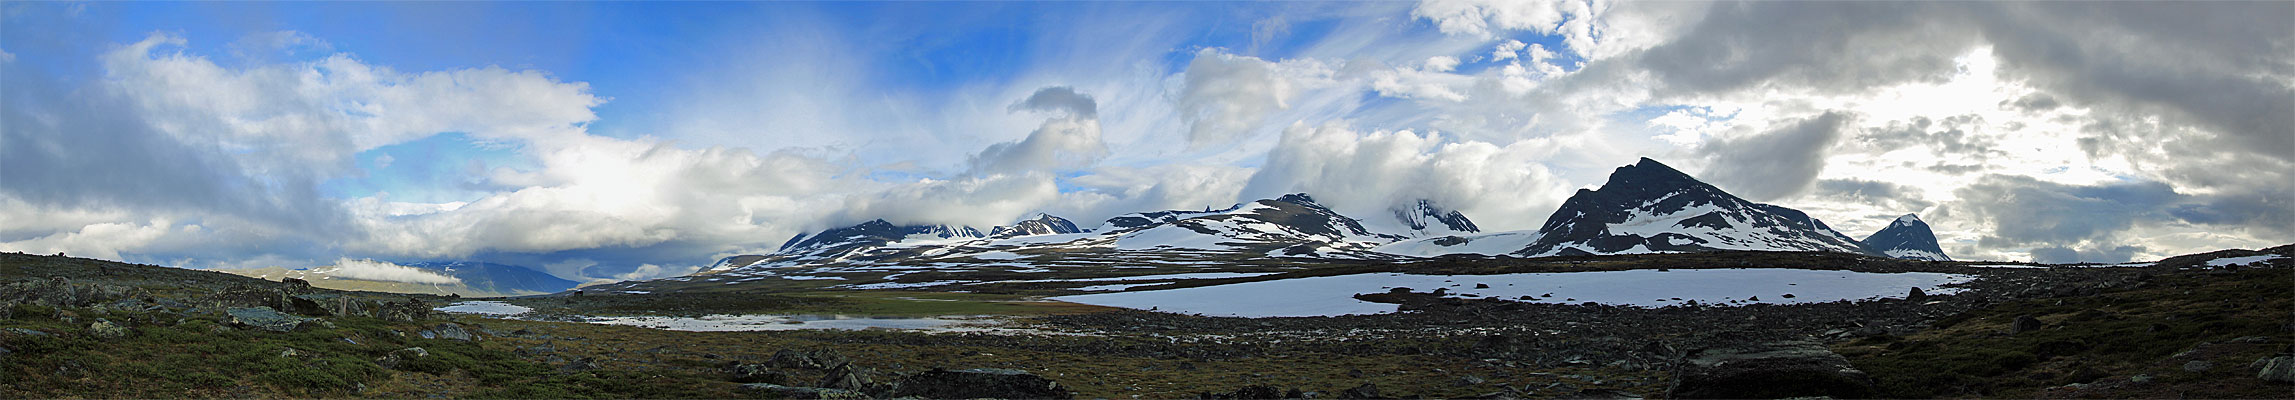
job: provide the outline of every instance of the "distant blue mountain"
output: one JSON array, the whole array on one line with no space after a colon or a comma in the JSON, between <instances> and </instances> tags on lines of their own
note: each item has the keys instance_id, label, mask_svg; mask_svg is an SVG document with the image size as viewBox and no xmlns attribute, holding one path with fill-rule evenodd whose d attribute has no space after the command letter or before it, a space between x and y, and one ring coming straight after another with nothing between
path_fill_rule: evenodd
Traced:
<instances>
[{"instance_id":1,"label":"distant blue mountain","mask_svg":"<svg viewBox=\"0 0 2295 400\"><path fill-rule=\"evenodd\" d=\"M479 262L458 261L454 262L421 262L401 264L407 266L433 271L457 278L473 289L501 293L530 292L552 293L572 289L581 282L564 279L530 268L520 266Z\"/></svg>"}]
</instances>

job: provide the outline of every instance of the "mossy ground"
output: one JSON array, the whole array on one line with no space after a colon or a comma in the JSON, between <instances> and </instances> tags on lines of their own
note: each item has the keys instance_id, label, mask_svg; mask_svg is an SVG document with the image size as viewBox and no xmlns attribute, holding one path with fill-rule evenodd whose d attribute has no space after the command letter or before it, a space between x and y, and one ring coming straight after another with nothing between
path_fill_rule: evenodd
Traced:
<instances>
[{"instance_id":1,"label":"mossy ground","mask_svg":"<svg viewBox=\"0 0 2295 400\"><path fill-rule=\"evenodd\" d=\"M385 322L366 318L329 318L334 327L316 327L285 333L225 327L214 317L179 318L173 315L107 311L90 308L58 309L18 304L14 318L0 321L0 327L41 332L45 335L0 330L0 344L10 351L0 358L0 398L359 397L425 397L433 394L485 398L616 398L661 397L714 398L740 397L732 385L715 377L687 375L673 371L559 371L555 366L517 356L501 344L419 338L419 324ZM97 338L86 326L98 318L133 327L130 336L114 339ZM422 347L430 356L407 359L398 370L384 369L375 359L407 347Z\"/></svg>"},{"instance_id":2,"label":"mossy ground","mask_svg":"<svg viewBox=\"0 0 2295 400\"><path fill-rule=\"evenodd\" d=\"M1878 380L1881 397L1902 398L1959 397L2183 398L2295 398L2295 386L2262 382L2248 365L2259 358L2295 349L2295 275L2284 269L2217 273L2184 273L2156 276L2147 287L2077 297L2019 300L1939 320L1935 329L1904 337L1872 337L1841 344L1835 349ZM2033 316L2044 324L2041 329L2011 335L2009 325L2020 315ZM2184 367L2195 360L2210 365L2205 371L2188 371ZM2133 382L2136 375L2147 375L2148 383Z\"/></svg>"}]
</instances>

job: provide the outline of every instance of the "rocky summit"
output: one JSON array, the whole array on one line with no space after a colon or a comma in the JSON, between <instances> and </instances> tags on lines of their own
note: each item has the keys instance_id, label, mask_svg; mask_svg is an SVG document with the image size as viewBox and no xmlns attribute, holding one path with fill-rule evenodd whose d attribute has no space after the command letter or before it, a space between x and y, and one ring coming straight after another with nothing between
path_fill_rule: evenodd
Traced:
<instances>
[{"instance_id":1,"label":"rocky summit","mask_svg":"<svg viewBox=\"0 0 2295 400\"><path fill-rule=\"evenodd\" d=\"M1863 245L1799 210L1747 201L1656 161L1644 157L1635 164L1616 169L1599 189L1582 189L1565 201L1538 231L1538 240L1514 254L1526 256L1540 256L1729 250L1787 251L1821 251L1869 254Z\"/></svg>"},{"instance_id":2,"label":"rocky summit","mask_svg":"<svg viewBox=\"0 0 2295 400\"><path fill-rule=\"evenodd\" d=\"M1929 226L1913 214L1907 214L1893 221L1889 225L1862 240L1868 249L1892 257L1907 259L1937 261L1952 261L1941 248Z\"/></svg>"}]
</instances>

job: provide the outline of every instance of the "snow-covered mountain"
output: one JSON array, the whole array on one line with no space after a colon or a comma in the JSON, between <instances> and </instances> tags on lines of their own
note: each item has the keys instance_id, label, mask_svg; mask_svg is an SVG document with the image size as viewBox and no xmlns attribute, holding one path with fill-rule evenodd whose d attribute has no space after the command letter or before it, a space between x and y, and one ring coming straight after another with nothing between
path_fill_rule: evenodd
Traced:
<instances>
[{"instance_id":1,"label":"snow-covered mountain","mask_svg":"<svg viewBox=\"0 0 2295 400\"><path fill-rule=\"evenodd\" d=\"M1894 258L1936 261L1952 261L1944 253L1929 226L1914 214L1906 214L1863 240L1867 248Z\"/></svg>"},{"instance_id":2,"label":"snow-covered mountain","mask_svg":"<svg viewBox=\"0 0 2295 400\"><path fill-rule=\"evenodd\" d=\"M1109 233L1116 236L1115 245L1118 250L1147 250L1162 249L1227 251L1264 254L1272 256L1326 256L1352 252L1365 252L1380 245L1401 239L1398 235L1375 233L1363 226L1359 220L1339 214L1317 203L1306 194L1289 194L1278 198L1241 204L1224 211L1191 214L1186 217ZM1111 218L1110 226L1120 222Z\"/></svg>"},{"instance_id":3,"label":"snow-covered mountain","mask_svg":"<svg viewBox=\"0 0 2295 400\"><path fill-rule=\"evenodd\" d=\"M1395 221L1400 224L1399 230L1406 231L1405 236L1416 237L1479 233L1480 229L1462 213L1437 206L1432 200L1421 199L1409 207L1398 207L1391 210Z\"/></svg>"},{"instance_id":4,"label":"snow-covered mountain","mask_svg":"<svg viewBox=\"0 0 2295 400\"><path fill-rule=\"evenodd\" d=\"M1618 168L1599 190L1581 189L1564 203L1539 230L1539 240L1514 254L1532 256L1733 250L1796 251L1823 251L1871 254L1862 244L1800 211L1783 207L1746 201L1654 160L1643 158L1636 164Z\"/></svg>"},{"instance_id":5,"label":"snow-covered mountain","mask_svg":"<svg viewBox=\"0 0 2295 400\"><path fill-rule=\"evenodd\" d=\"M1529 256L1735 250L1796 251L1823 251L1871 254L1860 243L1798 210L1747 201L1656 161L1643 157L1638 163L1616 169L1601 189L1577 191L1540 228L1538 241L1514 254Z\"/></svg>"},{"instance_id":6,"label":"snow-covered mountain","mask_svg":"<svg viewBox=\"0 0 2295 400\"><path fill-rule=\"evenodd\" d=\"M1143 212L1112 216L1095 229L1085 231L1066 219L1043 214L983 233L971 227L935 225L900 226L880 220L798 236L771 254L728 257L703 273L805 266L882 268L925 265L975 266L989 264L1008 266L1110 265L1149 262L1185 264L1278 258L1373 259L1471 254L1524 257L1731 250L1840 252L1879 255L1872 249L1798 210L1744 200L1645 157L1635 164L1618 168L1600 189L1578 191L1536 231L1484 232L1463 214L1424 199L1368 221L1344 215L1301 193L1214 209Z\"/></svg>"},{"instance_id":7,"label":"snow-covered mountain","mask_svg":"<svg viewBox=\"0 0 2295 400\"><path fill-rule=\"evenodd\" d=\"M1085 232L1069 220L1047 214L1038 214L1037 218L1021 221L1009 226L993 227L988 237L1001 239L1024 236L1080 233Z\"/></svg>"},{"instance_id":8,"label":"snow-covered mountain","mask_svg":"<svg viewBox=\"0 0 2295 400\"><path fill-rule=\"evenodd\" d=\"M1066 219L1045 215L994 229L982 236L917 234L966 231L934 226L900 226L881 220L794 237L773 254L727 257L704 272L836 263L871 264L952 260L1000 260L1043 253L1058 259L1129 259L1202 260L1271 257L1382 258L1391 256L1371 251L1378 246L1402 239L1404 235L1376 232L1364 227L1360 220L1337 213L1301 193L1203 211L1165 211L1125 214L1111 218L1096 230L1082 230ZM1436 214L1434 221L1452 226L1473 227L1461 214L1447 212Z\"/></svg>"}]
</instances>

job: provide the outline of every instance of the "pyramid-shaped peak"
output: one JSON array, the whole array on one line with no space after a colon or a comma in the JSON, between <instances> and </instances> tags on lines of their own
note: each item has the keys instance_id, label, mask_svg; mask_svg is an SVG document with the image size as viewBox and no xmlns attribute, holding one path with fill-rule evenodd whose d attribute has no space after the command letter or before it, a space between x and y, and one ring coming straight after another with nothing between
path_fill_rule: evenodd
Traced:
<instances>
[{"instance_id":1,"label":"pyramid-shaped peak","mask_svg":"<svg viewBox=\"0 0 2295 400\"><path fill-rule=\"evenodd\" d=\"M1604 186L1606 188L1615 185L1646 186L1662 184L1666 186L1673 186L1688 182L1697 182L1694 178L1685 173L1652 159L1644 157L1634 164L1617 168Z\"/></svg>"},{"instance_id":2,"label":"pyramid-shaped peak","mask_svg":"<svg viewBox=\"0 0 2295 400\"><path fill-rule=\"evenodd\" d=\"M1896 219L1894 223L1908 225L1919 223L1925 224L1916 214L1908 213Z\"/></svg>"}]
</instances>

